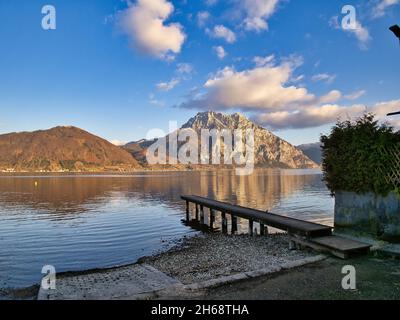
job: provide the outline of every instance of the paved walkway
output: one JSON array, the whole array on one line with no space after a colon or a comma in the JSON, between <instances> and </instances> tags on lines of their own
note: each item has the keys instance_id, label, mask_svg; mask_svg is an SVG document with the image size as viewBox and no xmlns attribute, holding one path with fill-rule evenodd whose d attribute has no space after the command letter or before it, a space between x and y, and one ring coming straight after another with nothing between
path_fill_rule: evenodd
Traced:
<instances>
[{"instance_id":1,"label":"paved walkway","mask_svg":"<svg viewBox=\"0 0 400 320\"><path fill-rule=\"evenodd\" d=\"M257 278L265 275L277 273L281 271L293 269L309 264L324 260L327 256L318 255L284 263L278 266L270 266L264 269L240 273L200 282L186 285L151 266L144 264L140 264L119 268L90 273L74 275L61 275L56 282L56 290L46 290L40 289L38 296L38 300L136 300L164 298L169 298L177 296L187 297L206 289L250 279Z\"/></svg>"},{"instance_id":2,"label":"paved walkway","mask_svg":"<svg viewBox=\"0 0 400 320\"><path fill-rule=\"evenodd\" d=\"M152 267L147 265L135 265L116 269L111 271L107 270L95 273L85 274L73 276L68 276L57 278L56 286L56 290L47 291L42 289L39 290L38 300L101 300L142 298L151 297L155 292L169 288L183 286L178 280L172 278Z\"/></svg>"}]
</instances>

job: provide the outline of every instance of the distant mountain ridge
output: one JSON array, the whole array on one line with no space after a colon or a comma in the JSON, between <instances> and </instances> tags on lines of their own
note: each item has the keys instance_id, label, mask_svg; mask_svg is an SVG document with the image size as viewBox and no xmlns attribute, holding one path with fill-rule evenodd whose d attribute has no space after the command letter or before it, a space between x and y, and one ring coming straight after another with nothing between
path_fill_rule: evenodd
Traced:
<instances>
[{"instance_id":1,"label":"distant mountain ridge","mask_svg":"<svg viewBox=\"0 0 400 320\"><path fill-rule=\"evenodd\" d=\"M220 130L227 129L232 131L239 129L245 130L248 129L253 129L255 133L255 165L259 167L282 168L291 168L295 169L304 168L316 168L319 166L309 158L299 149L282 139L273 134L269 131L251 121L244 116L238 113L229 115L213 112L203 112L198 114L182 126L180 130L192 129L200 135L202 129L207 129L211 130L215 129ZM146 149L156 141L146 141L142 141L129 143L123 147L144 165L146 165ZM167 137L163 138L168 141Z\"/></svg>"},{"instance_id":2,"label":"distant mountain ridge","mask_svg":"<svg viewBox=\"0 0 400 320\"><path fill-rule=\"evenodd\" d=\"M157 140L141 140L137 142L132 142L120 147L81 129L71 126L62 126L51 129L28 132L12 133L0 135L0 171L18 172L22 171L35 172L76 172L131 171L141 169L155 170L160 169L201 169L197 166L175 165L148 165L146 155L147 149ZM194 130L200 135L202 129L213 129L222 130L253 129L255 134L255 166L273 168L315 168L319 166L299 149L238 113L231 115L213 112L203 112L198 114L182 126L180 130Z\"/></svg>"},{"instance_id":3,"label":"distant mountain ridge","mask_svg":"<svg viewBox=\"0 0 400 320\"><path fill-rule=\"evenodd\" d=\"M322 163L322 153L321 144L320 142L316 142L318 143L304 144L297 147L305 153L303 154L305 154L316 163L319 165L323 164Z\"/></svg>"},{"instance_id":4,"label":"distant mountain ridge","mask_svg":"<svg viewBox=\"0 0 400 320\"><path fill-rule=\"evenodd\" d=\"M50 171L54 172L63 171L91 171L114 170L129 170L141 167L139 163L126 151L116 146L105 140L76 127L68 126L70 127L63 126L50 129L31 132L12 133L0 135L0 170L7 171Z\"/></svg>"}]
</instances>

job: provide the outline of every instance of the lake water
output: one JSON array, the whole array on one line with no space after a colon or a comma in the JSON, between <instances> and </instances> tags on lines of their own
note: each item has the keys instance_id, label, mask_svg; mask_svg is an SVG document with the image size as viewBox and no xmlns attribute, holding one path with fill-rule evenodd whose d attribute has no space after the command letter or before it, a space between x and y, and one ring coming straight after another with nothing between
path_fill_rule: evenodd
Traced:
<instances>
[{"instance_id":1,"label":"lake water","mask_svg":"<svg viewBox=\"0 0 400 320\"><path fill-rule=\"evenodd\" d=\"M180 194L194 194L311 221L332 224L334 202L324 184L320 172L311 170L257 170L252 176L238 177L234 171L162 173L150 173L130 175L62 176L53 175L37 176L0 176L0 288L15 288L26 287L39 282L42 276L41 272L43 265L53 265L58 272L103 268L133 263L139 258L168 248L173 241L198 232L180 222L185 216L185 204L180 199Z\"/></svg>"}]
</instances>

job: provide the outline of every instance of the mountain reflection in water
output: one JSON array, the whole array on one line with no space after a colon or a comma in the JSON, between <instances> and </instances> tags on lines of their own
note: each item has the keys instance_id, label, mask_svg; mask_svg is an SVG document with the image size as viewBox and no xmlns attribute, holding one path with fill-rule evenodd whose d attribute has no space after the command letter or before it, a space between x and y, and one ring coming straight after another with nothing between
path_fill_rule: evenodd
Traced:
<instances>
[{"instance_id":1,"label":"mountain reflection in water","mask_svg":"<svg viewBox=\"0 0 400 320\"><path fill-rule=\"evenodd\" d=\"M185 203L180 200L180 194L194 194L240 205L331 225L333 217L333 200L323 182L319 170L257 170L252 176L236 176L234 171L198 172L173 172L124 175L59 176L55 175L31 176L0 176L0 287L20 287L39 282L41 278L41 268L45 265L55 265L57 272L109 267L135 262L138 258L169 247L170 241L196 232L180 222L184 218Z\"/></svg>"}]
</instances>

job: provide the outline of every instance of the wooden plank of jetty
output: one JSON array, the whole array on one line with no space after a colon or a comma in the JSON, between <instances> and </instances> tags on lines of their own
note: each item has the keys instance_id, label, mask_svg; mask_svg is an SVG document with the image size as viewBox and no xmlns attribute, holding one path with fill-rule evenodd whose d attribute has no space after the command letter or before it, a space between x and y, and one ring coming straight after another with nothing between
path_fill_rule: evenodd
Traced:
<instances>
[{"instance_id":1,"label":"wooden plank of jetty","mask_svg":"<svg viewBox=\"0 0 400 320\"><path fill-rule=\"evenodd\" d=\"M371 245L363 243L353 240L335 235L335 236L324 237L312 239L309 241L320 246L327 248L337 256L343 259L347 259L350 255L354 256L359 254L361 255L366 254L370 251Z\"/></svg>"},{"instance_id":2,"label":"wooden plank of jetty","mask_svg":"<svg viewBox=\"0 0 400 320\"><path fill-rule=\"evenodd\" d=\"M332 227L305 221L258 210L234 205L210 199L197 196L182 195L181 199L186 201L187 205L193 202L196 206L196 217L197 219L198 206L203 206L215 211L219 211L223 213L222 217L223 221L223 231L226 232L226 214L227 214L249 220L249 230L252 230L254 221L264 226L268 226L294 234L304 236L308 238L328 236L332 235Z\"/></svg>"},{"instance_id":3,"label":"wooden plank of jetty","mask_svg":"<svg viewBox=\"0 0 400 320\"><path fill-rule=\"evenodd\" d=\"M368 254L370 251L371 245L339 236L337 235L333 235L324 237L308 239L294 236L290 236L292 249L294 249L296 244L299 246L312 248L312 249L322 253L329 253L339 258L343 259L347 259L353 256L364 255Z\"/></svg>"},{"instance_id":4,"label":"wooden plank of jetty","mask_svg":"<svg viewBox=\"0 0 400 320\"><path fill-rule=\"evenodd\" d=\"M210 210L211 230L215 220L215 211L221 211L221 217L222 231L225 235L228 231L228 224L227 215L230 215L232 220L231 230L233 235L238 231L237 220L238 217L249 221L249 234L254 236L254 222L260 223L260 235L268 234L268 226L285 231L289 234L289 247L292 251L304 247L309 247L319 252L330 253L340 258L345 259L353 255L366 254L370 251L370 245L338 236L332 234L332 228L328 226L323 225L265 212L258 210L242 207L210 199L196 196L181 196L182 199L186 201L186 206L187 221L189 221L190 213L190 203L195 204L196 210L196 223L198 220L199 206L201 210L201 224L204 224L204 207L209 208Z\"/></svg>"}]
</instances>

